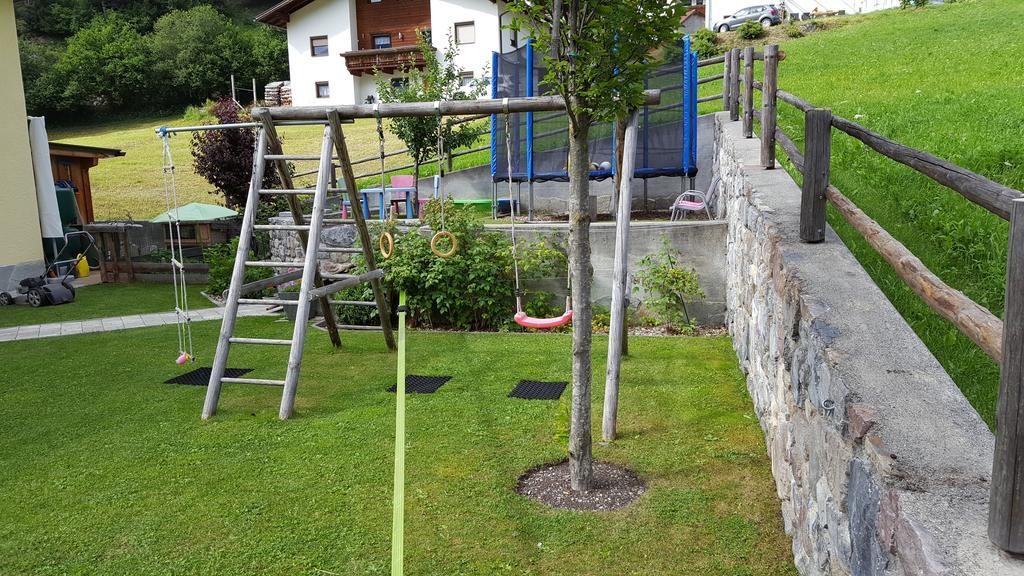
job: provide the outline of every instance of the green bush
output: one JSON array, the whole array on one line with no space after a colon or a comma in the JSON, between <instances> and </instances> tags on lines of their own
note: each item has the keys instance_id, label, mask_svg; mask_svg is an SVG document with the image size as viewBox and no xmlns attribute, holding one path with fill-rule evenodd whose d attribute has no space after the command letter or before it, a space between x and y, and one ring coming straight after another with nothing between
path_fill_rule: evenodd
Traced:
<instances>
[{"instance_id":1,"label":"green bush","mask_svg":"<svg viewBox=\"0 0 1024 576\"><path fill-rule=\"evenodd\" d=\"M237 237L228 242L204 248L204 258L209 268L208 277L208 293L213 296L218 296L225 290L229 288L238 246L238 239ZM245 270L245 283L271 277L273 273L270 269L250 267ZM256 294L251 294L250 297L258 297L263 292ZM253 259L253 254L251 250L249 256Z\"/></svg>"},{"instance_id":2,"label":"green bush","mask_svg":"<svg viewBox=\"0 0 1024 576\"><path fill-rule=\"evenodd\" d=\"M787 24L784 30L787 36L791 38L799 38L804 36L804 34L798 26L793 24Z\"/></svg>"},{"instance_id":3,"label":"green bush","mask_svg":"<svg viewBox=\"0 0 1024 576\"><path fill-rule=\"evenodd\" d=\"M704 293L699 286L698 275L694 270L684 268L678 264L678 254L674 252L666 242L660 252L645 256L640 262L636 278L638 283L636 290L642 290L648 294L643 306L661 323L685 332L693 325L686 309L685 302L704 298Z\"/></svg>"},{"instance_id":4,"label":"green bush","mask_svg":"<svg viewBox=\"0 0 1024 576\"><path fill-rule=\"evenodd\" d=\"M691 49L698 54L699 58L709 58L721 54L725 50L717 43L717 35L712 31L706 28L702 28L691 35Z\"/></svg>"},{"instance_id":5,"label":"green bush","mask_svg":"<svg viewBox=\"0 0 1024 576\"><path fill-rule=\"evenodd\" d=\"M746 21L737 30L739 37L748 40L752 40L762 38L766 36L767 32L760 22L756 21Z\"/></svg>"}]
</instances>

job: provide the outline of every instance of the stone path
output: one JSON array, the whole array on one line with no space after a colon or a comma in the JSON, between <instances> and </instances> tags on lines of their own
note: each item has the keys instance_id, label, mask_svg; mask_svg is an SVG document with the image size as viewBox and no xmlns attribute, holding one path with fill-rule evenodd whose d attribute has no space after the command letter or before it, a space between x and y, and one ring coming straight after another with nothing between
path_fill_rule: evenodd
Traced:
<instances>
[{"instance_id":1,"label":"stone path","mask_svg":"<svg viewBox=\"0 0 1024 576\"><path fill-rule=\"evenodd\" d=\"M176 324L176 316L174 312L167 312L62 322L0 328L0 342L17 341L95 332L105 332L135 328L171 325ZM223 319L223 308L208 308L191 311L192 322ZM238 312L239 317L270 315L262 305L241 305Z\"/></svg>"}]
</instances>

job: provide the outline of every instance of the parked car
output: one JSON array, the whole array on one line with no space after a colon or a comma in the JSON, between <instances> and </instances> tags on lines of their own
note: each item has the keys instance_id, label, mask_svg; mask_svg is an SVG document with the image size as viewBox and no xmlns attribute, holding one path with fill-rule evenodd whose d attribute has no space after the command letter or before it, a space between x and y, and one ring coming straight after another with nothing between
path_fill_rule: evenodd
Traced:
<instances>
[{"instance_id":1,"label":"parked car","mask_svg":"<svg viewBox=\"0 0 1024 576\"><path fill-rule=\"evenodd\" d=\"M765 27L769 27L774 25L778 25L782 23L782 12L773 5L757 5L744 8L731 15L725 16L723 20L714 26L717 32L725 32L736 29L742 24L748 21L758 21Z\"/></svg>"}]
</instances>

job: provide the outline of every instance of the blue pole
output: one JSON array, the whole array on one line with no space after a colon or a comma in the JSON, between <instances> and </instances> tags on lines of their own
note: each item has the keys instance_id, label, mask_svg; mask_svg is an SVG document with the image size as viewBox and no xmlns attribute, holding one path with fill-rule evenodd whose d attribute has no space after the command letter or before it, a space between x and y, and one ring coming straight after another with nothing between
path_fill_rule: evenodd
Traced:
<instances>
[{"instance_id":1,"label":"blue pole","mask_svg":"<svg viewBox=\"0 0 1024 576\"><path fill-rule=\"evenodd\" d=\"M682 161L683 172L689 175L690 171L690 155L689 151L690 141L690 125L691 121L690 98L691 87L690 78L690 69L691 65L690 50L690 38L688 34L683 41L683 49L682 84L683 88L682 95L683 100L682 107L683 156Z\"/></svg>"},{"instance_id":2,"label":"blue pole","mask_svg":"<svg viewBox=\"0 0 1024 576\"><path fill-rule=\"evenodd\" d=\"M691 85L690 97L691 113L691 118L690 159L690 164L695 170L700 167L697 166L698 126L697 114L698 110L698 54L692 51L690 55L691 61L691 73L690 77Z\"/></svg>"},{"instance_id":3,"label":"blue pole","mask_svg":"<svg viewBox=\"0 0 1024 576\"><path fill-rule=\"evenodd\" d=\"M497 158L497 134L496 134L498 123L497 114L492 114L490 120L490 127L491 169L492 181L497 172L498 161ZM492 76L491 81L490 94L492 99L498 98L499 56L497 52L492 52L491 65Z\"/></svg>"},{"instance_id":4,"label":"blue pole","mask_svg":"<svg viewBox=\"0 0 1024 576\"><path fill-rule=\"evenodd\" d=\"M533 182L534 176L533 139L534 135L533 118L533 112L526 112L526 140L527 172L528 182ZM527 40L526 51L526 69L527 91L526 96L530 97L534 95L534 64L533 39Z\"/></svg>"}]
</instances>

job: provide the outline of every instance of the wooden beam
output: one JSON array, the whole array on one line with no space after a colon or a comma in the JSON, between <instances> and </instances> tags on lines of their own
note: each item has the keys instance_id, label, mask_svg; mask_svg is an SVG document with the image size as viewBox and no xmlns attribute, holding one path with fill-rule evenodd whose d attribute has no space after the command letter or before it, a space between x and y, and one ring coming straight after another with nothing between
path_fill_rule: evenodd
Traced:
<instances>
[{"instance_id":1,"label":"wooden beam","mask_svg":"<svg viewBox=\"0 0 1024 576\"><path fill-rule=\"evenodd\" d=\"M405 117L435 117L439 111L442 116L464 116L480 114L503 114L506 110L505 101L500 99L441 101L437 109L434 102L384 103L379 104L379 115L384 118ZM279 107L253 109L253 116L268 114L272 120L324 120L329 112L336 112L342 119L363 118L375 118L374 105L340 105L332 106ZM565 103L561 96L539 96L535 97L507 98L507 111L511 113L557 111L565 109ZM660 104L660 90L647 90L644 94L644 105Z\"/></svg>"},{"instance_id":2,"label":"wooden beam","mask_svg":"<svg viewBox=\"0 0 1024 576\"><path fill-rule=\"evenodd\" d=\"M729 51L730 67L730 98L729 109L731 122L739 120L740 86L741 75L740 58L740 51L737 47Z\"/></svg>"},{"instance_id":3,"label":"wooden beam","mask_svg":"<svg viewBox=\"0 0 1024 576\"><path fill-rule=\"evenodd\" d=\"M336 153L339 159L342 175L349 198L366 265L369 270L374 270L378 268L372 242L366 224L361 207L361 200L353 170L343 130L340 114L336 111L329 111L326 116L332 131L332 136ZM386 344L389 350L396 351L397 347L391 323L391 310L379 278L369 280L377 307Z\"/></svg>"},{"instance_id":4,"label":"wooden beam","mask_svg":"<svg viewBox=\"0 0 1024 576\"><path fill-rule=\"evenodd\" d=\"M1005 551L1016 554L1024 553L1024 200L1018 199L1011 204L1011 224L1007 268L1003 336L1003 351L1000 375L1000 386L997 410L996 439L990 497L988 534L994 544Z\"/></svg>"},{"instance_id":5,"label":"wooden beam","mask_svg":"<svg viewBox=\"0 0 1024 576\"><path fill-rule=\"evenodd\" d=\"M605 441L614 441L617 431L617 415L621 362L623 352L626 316L625 300L627 296L628 256L628 245L632 195L631 186L636 155L638 111L633 110L626 125L622 167L622 173L617 210L614 252L611 316L609 331L609 341L602 425L602 436Z\"/></svg>"},{"instance_id":6,"label":"wooden beam","mask_svg":"<svg viewBox=\"0 0 1024 576\"><path fill-rule=\"evenodd\" d=\"M743 51L743 126L743 133L745 138L753 138L753 99L754 47L746 47Z\"/></svg>"},{"instance_id":7,"label":"wooden beam","mask_svg":"<svg viewBox=\"0 0 1024 576\"><path fill-rule=\"evenodd\" d=\"M762 103L760 119L761 127L761 163L763 168L772 170L775 166L775 137L777 122L777 103L776 98L778 66L778 45L769 45L764 47L764 71L762 87Z\"/></svg>"},{"instance_id":8,"label":"wooden beam","mask_svg":"<svg viewBox=\"0 0 1024 576\"><path fill-rule=\"evenodd\" d=\"M802 193L800 220L800 237L802 241L812 243L821 242L825 239L826 217L826 191L829 181L831 137L831 111L827 109L813 109L805 112L805 164Z\"/></svg>"},{"instance_id":9,"label":"wooden beam","mask_svg":"<svg viewBox=\"0 0 1024 576\"><path fill-rule=\"evenodd\" d=\"M268 139L269 154L284 155L283 148L272 119L265 109L253 111L253 115L262 125ZM324 316L326 328L333 346L340 347L341 341L334 312L327 297L320 299L321 312ZM284 189L295 189L288 163L284 160L274 160L273 163ZM293 195L288 195L287 200L295 225L306 225L300 200ZM314 286L318 288L323 286L323 281L317 264L314 274ZM308 245L308 233L304 231L297 231L302 246Z\"/></svg>"},{"instance_id":10,"label":"wooden beam","mask_svg":"<svg viewBox=\"0 0 1024 576\"><path fill-rule=\"evenodd\" d=\"M722 94L723 104L723 111L731 111L731 100L732 74L731 51L724 56L723 90Z\"/></svg>"},{"instance_id":11,"label":"wooden beam","mask_svg":"<svg viewBox=\"0 0 1024 576\"><path fill-rule=\"evenodd\" d=\"M833 117L831 125L855 138L886 157L912 168L935 181L959 193L968 199L1004 219L1009 220L1012 202L1024 196L1018 191L993 181L929 153L896 142L868 129L861 125L841 117Z\"/></svg>"}]
</instances>

